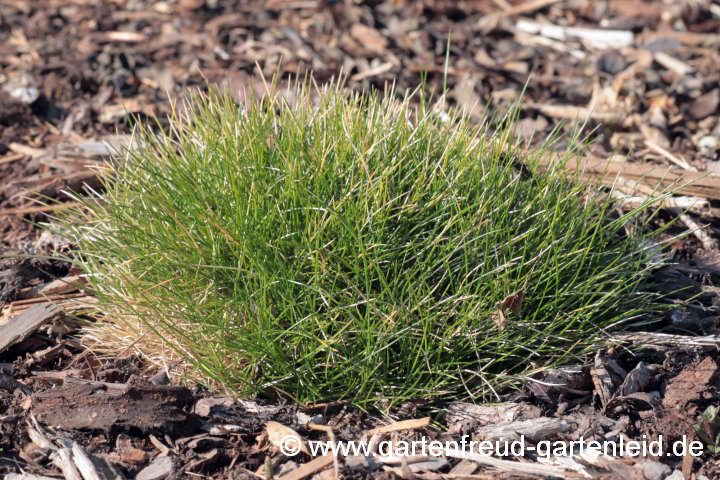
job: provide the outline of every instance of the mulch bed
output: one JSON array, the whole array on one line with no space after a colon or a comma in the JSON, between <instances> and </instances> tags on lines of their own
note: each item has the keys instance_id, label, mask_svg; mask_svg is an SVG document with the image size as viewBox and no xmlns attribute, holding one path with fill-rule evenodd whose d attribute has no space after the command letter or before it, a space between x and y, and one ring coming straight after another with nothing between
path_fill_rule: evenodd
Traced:
<instances>
[{"instance_id":1,"label":"mulch bed","mask_svg":"<svg viewBox=\"0 0 720 480\"><path fill-rule=\"evenodd\" d=\"M706 407L720 404L717 360L720 294L720 97L720 5L709 1L551 0L356 0L178 1L0 0L0 256L0 327L0 472L6 479L45 476L72 478L316 478L560 478L720 478L720 461L707 451L698 459L686 454L638 459L580 458L544 462L530 455L526 460L408 459L385 465L368 456L315 461L305 454L290 459L279 453L277 437L291 428L299 440L418 439L421 435L444 441L466 434L477 440L515 440L522 434L530 441L616 440L697 440L692 427ZM427 88L447 95L434 106L459 105L480 122L489 108L504 113L523 96L517 135L530 149L556 128L570 132L576 120L586 121L584 133L594 140L579 165L589 177L616 184L629 209L657 186L695 182L666 203L657 221L679 218L679 228L708 227L675 243L671 252L678 264L655 272L659 287L673 293L676 309L651 332L634 332L615 337L634 351L618 346L599 352L585 365L546 373L503 405L407 403L386 417L369 415L343 403L305 406L234 400L170 382L172 368L158 370L137 357L107 358L94 354L73 335L93 298L82 291L82 281L66 262L18 255L49 256L72 252L72 247L35 226L69 204L69 194L100 186L91 167L111 161L112 145L127 145L133 115L166 115L171 99L182 99L190 88L216 84L240 101L250 88L262 93L265 84L254 75L258 68L269 78L279 73L278 89L286 91L289 77L312 70L318 83L344 73L350 88L413 89L424 79ZM48 197L66 203L42 205ZM391 422L414 417L410 425ZM552 148L563 152L562 140Z\"/></svg>"}]
</instances>

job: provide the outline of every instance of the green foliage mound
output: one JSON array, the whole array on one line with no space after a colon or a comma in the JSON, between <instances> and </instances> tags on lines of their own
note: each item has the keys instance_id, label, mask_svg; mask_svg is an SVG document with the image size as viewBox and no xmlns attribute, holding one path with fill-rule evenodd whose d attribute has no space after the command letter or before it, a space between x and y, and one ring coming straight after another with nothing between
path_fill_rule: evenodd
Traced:
<instances>
[{"instance_id":1,"label":"green foliage mound","mask_svg":"<svg viewBox=\"0 0 720 480\"><path fill-rule=\"evenodd\" d=\"M426 110L422 102L400 101L391 96L347 94L335 85L321 90L299 87L293 102L270 96L239 106L227 97L198 93L183 114L173 114L169 134L155 134L145 125L135 131L142 148L106 175L106 192L86 201L87 210L65 219L65 231L80 248L79 265L89 273L100 302L121 317L140 318L206 376L241 395L261 393L308 401L348 398L360 402L427 397L495 398L496 393L518 384L529 371L565 362L597 345L606 329L647 317L658 305L640 286L649 266L638 239L626 236L623 227L642 211L611 220L608 196L566 176L561 165L540 171L534 160L541 152L521 158L512 145L510 122L498 129L470 125L459 113L449 119ZM519 315L506 308L504 322L499 319L497 303L518 290L526 296Z\"/></svg>"}]
</instances>

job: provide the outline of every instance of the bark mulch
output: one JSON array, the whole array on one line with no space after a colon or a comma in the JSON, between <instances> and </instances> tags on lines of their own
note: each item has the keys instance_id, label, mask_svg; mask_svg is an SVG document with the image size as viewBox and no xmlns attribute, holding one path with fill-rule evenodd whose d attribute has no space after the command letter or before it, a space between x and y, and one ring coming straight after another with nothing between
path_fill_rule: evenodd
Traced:
<instances>
[{"instance_id":1,"label":"bark mulch","mask_svg":"<svg viewBox=\"0 0 720 480\"><path fill-rule=\"evenodd\" d=\"M707 0L652 1L618 0L272 0L260 1L184 0L0 0L0 465L3 478L276 478L285 480L347 478L507 478L720 479L720 462L706 444L699 458L672 447L699 440L694 425L714 438L720 425L700 415L720 402L718 367L720 281L720 3ZM657 187L692 183L665 203L657 221L679 218L677 230L698 230L672 246L675 263L654 273L659 284L677 303L666 320L649 331L617 335L610 346L581 365L543 373L521 394L505 397L496 405L407 403L384 416L364 413L348 404L298 405L234 399L176 382L171 365L159 370L136 356L101 357L74 336L93 303L80 276L66 263L45 258L72 252L72 246L35 226L69 204L67 192L100 187L92 167L109 162L114 149L128 146L132 115L163 115L193 87L212 85L229 90L239 102L247 89L264 90L255 70L280 75L279 89L286 89L288 77L312 71L320 83L344 72L351 89L414 89L422 80L439 95L447 85L444 105L460 105L481 122L489 108L503 113L522 97L517 135L530 149L557 127L570 132L576 121L585 122L585 131L593 141L577 165L589 177L615 184L627 209L640 202ZM518 457L399 456L391 459L368 455L287 457L281 453L283 437L302 445L318 440L363 440L375 452L383 440L459 440L464 435L476 441L525 441L527 445L570 445L574 441L660 441L664 451L658 456L543 455L540 450ZM44 205L46 198L61 200L60 204Z\"/></svg>"}]
</instances>

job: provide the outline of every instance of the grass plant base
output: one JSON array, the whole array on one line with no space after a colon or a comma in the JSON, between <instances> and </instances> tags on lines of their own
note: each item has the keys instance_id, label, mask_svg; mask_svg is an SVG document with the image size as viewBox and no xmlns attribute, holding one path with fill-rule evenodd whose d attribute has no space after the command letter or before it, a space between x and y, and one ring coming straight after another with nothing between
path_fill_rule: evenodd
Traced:
<instances>
[{"instance_id":1,"label":"grass plant base","mask_svg":"<svg viewBox=\"0 0 720 480\"><path fill-rule=\"evenodd\" d=\"M644 238L627 237L623 227L643 216L646 206L614 220L607 194L567 177L561 158L551 170L537 170L531 156L520 163L513 149L511 121L499 129L471 125L459 112L448 118L428 111L422 98L396 100L390 91L386 96L347 94L335 84L318 91L300 85L292 103L270 95L238 107L229 97L197 93L184 113L172 115L169 134L155 134L144 124L135 131L143 148L105 175L106 193L82 200L87 208L64 218L62 232L79 246L78 265L91 275L91 284L102 305L119 317L141 322L194 366L196 371L240 395L280 395L302 402L350 398L360 404L384 399L394 403L408 398L449 397L487 399L518 385L531 371L567 362L597 346L605 332L632 321L647 321L659 307L658 300L641 288L650 264L640 245ZM526 297L518 314L507 311L504 323L497 322L498 302L517 290Z\"/></svg>"}]
</instances>

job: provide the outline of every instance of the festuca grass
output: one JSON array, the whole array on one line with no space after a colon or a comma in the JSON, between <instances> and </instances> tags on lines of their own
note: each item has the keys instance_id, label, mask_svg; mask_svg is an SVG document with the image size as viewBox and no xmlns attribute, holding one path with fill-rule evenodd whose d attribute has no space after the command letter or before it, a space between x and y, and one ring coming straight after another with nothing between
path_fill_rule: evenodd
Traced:
<instances>
[{"instance_id":1,"label":"festuca grass","mask_svg":"<svg viewBox=\"0 0 720 480\"><path fill-rule=\"evenodd\" d=\"M492 399L520 383L532 371L571 361L602 343L606 331L626 324L651 319L659 303L641 287L650 265L640 236L628 236L623 228L644 214L643 208L614 219L608 194L567 176L561 157L552 168L539 169L537 160L545 150L522 155L513 143L511 121L473 125L460 113L438 115L408 94L402 101L394 94L348 94L337 83L322 88L299 85L291 102L271 94L238 106L227 96L200 93L170 117L168 133L154 133L148 125L138 125L135 134L139 147L104 175L105 192L83 200L86 208L64 219L62 232L79 246L75 262L88 274L100 304L116 317L141 321L191 363L198 373L239 395L283 396L301 402L349 398L361 405L381 399L393 403L410 398L455 398ZM500 316L498 302L518 291L525 296L519 312L517 301Z\"/></svg>"}]
</instances>

